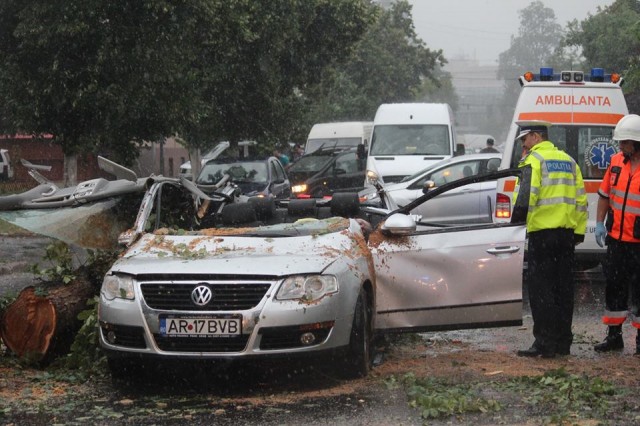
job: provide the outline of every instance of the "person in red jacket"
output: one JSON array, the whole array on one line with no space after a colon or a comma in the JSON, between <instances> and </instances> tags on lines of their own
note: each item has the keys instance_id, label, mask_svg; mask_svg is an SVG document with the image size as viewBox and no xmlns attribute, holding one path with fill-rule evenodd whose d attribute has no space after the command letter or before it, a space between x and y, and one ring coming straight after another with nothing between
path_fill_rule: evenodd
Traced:
<instances>
[{"instance_id":1,"label":"person in red jacket","mask_svg":"<svg viewBox=\"0 0 640 426\"><path fill-rule=\"evenodd\" d=\"M607 245L607 253L603 268L606 280L605 297L607 307L602 321L608 326L608 332L604 341L594 346L594 351L603 352L623 349L622 325L628 317L628 300L631 299L631 323L637 330L635 355L640 355L640 116L631 114L622 118L614 128L613 139L620 143L620 151L612 157L598 192L599 196L597 210L595 235L597 244L601 246Z\"/></svg>"}]
</instances>

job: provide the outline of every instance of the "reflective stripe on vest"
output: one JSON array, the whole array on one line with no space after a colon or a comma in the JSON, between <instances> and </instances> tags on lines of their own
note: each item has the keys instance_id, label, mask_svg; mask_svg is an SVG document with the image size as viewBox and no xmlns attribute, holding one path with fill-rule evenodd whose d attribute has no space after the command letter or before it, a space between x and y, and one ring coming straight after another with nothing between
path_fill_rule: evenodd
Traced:
<instances>
[{"instance_id":1,"label":"reflective stripe on vest","mask_svg":"<svg viewBox=\"0 0 640 426\"><path fill-rule=\"evenodd\" d=\"M609 167L606 172L598 192L602 196L609 199L609 206L613 214L612 228L609 232L610 237L623 242L632 242L636 243L640 242L640 236L634 237L634 227L640 215L640 171L636 171L634 175L631 175L631 164L629 160L625 163L623 154L620 152L611 157L611 162Z\"/></svg>"}]
</instances>

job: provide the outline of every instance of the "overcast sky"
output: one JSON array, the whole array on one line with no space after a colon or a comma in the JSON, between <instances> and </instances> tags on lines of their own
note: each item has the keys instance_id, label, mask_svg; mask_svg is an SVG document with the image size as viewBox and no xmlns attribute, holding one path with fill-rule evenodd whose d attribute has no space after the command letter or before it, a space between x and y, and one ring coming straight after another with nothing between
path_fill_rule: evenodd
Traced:
<instances>
[{"instance_id":1,"label":"overcast sky","mask_svg":"<svg viewBox=\"0 0 640 426\"><path fill-rule=\"evenodd\" d=\"M497 64L498 54L510 48L510 37L517 34L520 21L518 12L531 4L533 0L447 0L443 2L436 2L432 0L408 0L413 7L413 19L418 36L432 49L442 49L447 59L463 56L478 60L481 65ZM595 14L598 7L610 6L614 0L543 0L544 4L554 10L558 24L566 28L566 23L574 19L583 20L590 14Z\"/></svg>"}]
</instances>

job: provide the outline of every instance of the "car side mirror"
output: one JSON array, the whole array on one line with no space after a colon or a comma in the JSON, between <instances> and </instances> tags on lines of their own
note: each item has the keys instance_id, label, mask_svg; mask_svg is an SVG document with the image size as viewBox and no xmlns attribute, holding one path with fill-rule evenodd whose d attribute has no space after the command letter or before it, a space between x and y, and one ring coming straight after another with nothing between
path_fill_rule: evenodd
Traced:
<instances>
[{"instance_id":1,"label":"car side mirror","mask_svg":"<svg viewBox=\"0 0 640 426\"><path fill-rule=\"evenodd\" d=\"M436 187L436 186L435 182L431 180L427 180L424 184L422 190L423 194L426 194L431 190Z\"/></svg>"},{"instance_id":2,"label":"car side mirror","mask_svg":"<svg viewBox=\"0 0 640 426\"><path fill-rule=\"evenodd\" d=\"M388 217L385 221L381 228L382 232L386 234L401 236L408 235L416 231L416 223L412 217L404 214L399 213L395 213Z\"/></svg>"},{"instance_id":3,"label":"car side mirror","mask_svg":"<svg viewBox=\"0 0 640 426\"><path fill-rule=\"evenodd\" d=\"M363 144L359 144L357 147L357 158L363 160L361 159L366 159L367 154L366 152L365 145Z\"/></svg>"}]
</instances>

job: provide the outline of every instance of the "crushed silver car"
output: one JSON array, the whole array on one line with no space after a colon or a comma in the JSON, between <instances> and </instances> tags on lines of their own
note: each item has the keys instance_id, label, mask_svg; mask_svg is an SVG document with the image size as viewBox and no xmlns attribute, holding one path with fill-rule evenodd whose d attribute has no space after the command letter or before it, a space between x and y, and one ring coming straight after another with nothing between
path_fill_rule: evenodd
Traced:
<instances>
[{"instance_id":1,"label":"crushed silver car","mask_svg":"<svg viewBox=\"0 0 640 426\"><path fill-rule=\"evenodd\" d=\"M371 367L373 333L519 325L522 321L522 274L527 196L519 197L514 220L508 224L467 224L463 226L433 226L409 214L415 203L422 203L466 181L441 186L395 212L373 207L361 207L356 193L335 194L331 200L293 200L278 204L269 198L251 198L242 202L230 202L229 197L210 190L206 193L189 181L164 178L155 180L146 193L134 226L120 238L129 248L107 273L101 289L99 309L100 342L107 355L113 376L130 375L142 367L146 357L165 359L236 359L302 356L311 363L321 359L309 355L329 355L336 370L346 377L365 376ZM517 175L521 181L521 194L527 195L530 169L512 169L472 178L482 180Z\"/></svg>"}]
</instances>

